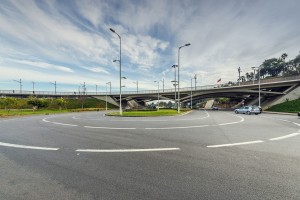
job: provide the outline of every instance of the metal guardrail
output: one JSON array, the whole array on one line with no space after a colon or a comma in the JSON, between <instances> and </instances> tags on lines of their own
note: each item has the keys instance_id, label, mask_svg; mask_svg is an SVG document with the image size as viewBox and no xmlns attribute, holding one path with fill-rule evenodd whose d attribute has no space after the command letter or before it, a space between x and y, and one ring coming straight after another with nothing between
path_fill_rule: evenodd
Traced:
<instances>
[{"instance_id":1,"label":"metal guardrail","mask_svg":"<svg viewBox=\"0 0 300 200\"><path fill-rule=\"evenodd\" d=\"M17 90L0 90L0 95L36 95L43 96L41 95L50 96L80 96L84 95L95 96L100 95L98 96L111 95L119 95L119 92L112 92L108 93L104 92L84 92L86 93L80 92L81 93L75 92L62 92L40 91L31 91L21 90L23 91ZM258 85L258 80L255 80L254 83L251 81L243 82L239 83L235 83L231 85L226 84L214 85L208 85L204 86L190 87L180 88L180 92L188 92L192 90L194 91L197 90L206 90L215 89L226 88L237 87L241 86L254 85L252 84ZM285 82L293 80L300 80L300 75L297 76L272 78L261 79L261 84L268 83L272 83ZM122 91L122 95L126 94L130 95L141 94L157 94L159 90L145 90L143 91L139 91L137 94L137 91ZM170 93L175 92L175 89L163 89L165 90L160 89L159 92L162 93Z\"/></svg>"}]
</instances>

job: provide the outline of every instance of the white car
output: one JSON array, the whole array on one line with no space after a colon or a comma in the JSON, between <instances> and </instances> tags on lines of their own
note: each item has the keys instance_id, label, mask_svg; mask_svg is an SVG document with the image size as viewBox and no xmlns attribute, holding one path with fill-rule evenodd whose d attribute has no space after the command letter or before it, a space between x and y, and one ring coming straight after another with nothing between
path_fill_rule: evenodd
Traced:
<instances>
[{"instance_id":1,"label":"white car","mask_svg":"<svg viewBox=\"0 0 300 200\"><path fill-rule=\"evenodd\" d=\"M257 115L261 113L261 111L259 107L255 106L243 106L243 107L236 109L233 111L237 114L242 113L242 114L246 114L250 115L253 114Z\"/></svg>"}]
</instances>

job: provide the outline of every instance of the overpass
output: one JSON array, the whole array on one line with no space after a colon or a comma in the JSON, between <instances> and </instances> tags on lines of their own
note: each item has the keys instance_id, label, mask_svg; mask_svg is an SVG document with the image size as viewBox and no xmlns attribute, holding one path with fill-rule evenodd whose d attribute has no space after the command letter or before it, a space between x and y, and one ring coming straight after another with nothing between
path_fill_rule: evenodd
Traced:
<instances>
[{"instance_id":1,"label":"overpass","mask_svg":"<svg viewBox=\"0 0 300 200\"><path fill-rule=\"evenodd\" d=\"M228 97L246 101L249 104L258 104L259 89L259 84L257 80L255 81L242 82L239 84L229 85L225 84L217 85L211 85L192 87L180 88L180 101L183 103L189 103L192 95L193 101L209 98ZM300 98L300 75L288 77L270 78L261 79L260 83L261 105L265 108L286 101ZM113 92L109 93L103 92L88 92L84 93L68 92L33 91L5 90L0 90L0 96L3 97L7 96L20 97L26 97L30 96L60 98L61 97L67 98L92 97L104 100L108 97L108 101L118 106L119 98L119 92ZM174 100L175 96L175 89L162 89L158 90L130 91L122 91L122 106L126 105L127 102L132 101L142 104L148 101L156 100L159 92L160 99L170 100Z\"/></svg>"}]
</instances>

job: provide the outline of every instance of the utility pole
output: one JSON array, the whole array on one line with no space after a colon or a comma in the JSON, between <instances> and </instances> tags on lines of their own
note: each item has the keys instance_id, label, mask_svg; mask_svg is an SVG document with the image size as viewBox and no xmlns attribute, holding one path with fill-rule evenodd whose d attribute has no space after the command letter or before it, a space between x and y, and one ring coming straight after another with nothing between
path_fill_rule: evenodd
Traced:
<instances>
[{"instance_id":1,"label":"utility pole","mask_svg":"<svg viewBox=\"0 0 300 200\"><path fill-rule=\"evenodd\" d=\"M32 81L33 87L33 95L35 92L35 83L36 82Z\"/></svg>"},{"instance_id":2,"label":"utility pole","mask_svg":"<svg viewBox=\"0 0 300 200\"><path fill-rule=\"evenodd\" d=\"M57 85L56 81L53 83L54 82L50 82L51 85L52 83L55 87L55 93L56 95Z\"/></svg>"},{"instance_id":3,"label":"utility pole","mask_svg":"<svg viewBox=\"0 0 300 200\"><path fill-rule=\"evenodd\" d=\"M242 68L238 67L239 79L238 80L240 86L240 77L241 69Z\"/></svg>"},{"instance_id":4,"label":"utility pole","mask_svg":"<svg viewBox=\"0 0 300 200\"><path fill-rule=\"evenodd\" d=\"M195 91L196 89L197 79L197 75L196 73L194 77L195 81Z\"/></svg>"},{"instance_id":5,"label":"utility pole","mask_svg":"<svg viewBox=\"0 0 300 200\"><path fill-rule=\"evenodd\" d=\"M98 85L96 83L96 96L97 94Z\"/></svg>"},{"instance_id":6,"label":"utility pole","mask_svg":"<svg viewBox=\"0 0 300 200\"><path fill-rule=\"evenodd\" d=\"M164 79L161 80L163 84L163 93L164 91Z\"/></svg>"},{"instance_id":7,"label":"utility pole","mask_svg":"<svg viewBox=\"0 0 300 200\"><path fill-rule=\"evenodd\" d=\"M18 80L12 80L19 83L20 89L20 93L22 93L22 80L20 79Z\"/></svg>"}]
</instances>

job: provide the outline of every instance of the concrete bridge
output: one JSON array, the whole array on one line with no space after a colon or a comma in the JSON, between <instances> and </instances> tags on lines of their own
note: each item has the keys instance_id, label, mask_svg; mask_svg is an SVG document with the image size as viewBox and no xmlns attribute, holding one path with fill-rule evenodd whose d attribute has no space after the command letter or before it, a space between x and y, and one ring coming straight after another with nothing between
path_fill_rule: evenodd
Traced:
<instances>
[{"instance_id":1,"label":"concrete bridge","mask_svg":"<svg viewBox=\"0 0 300 200\"><path fill-rule=\"evenodd\" d=\"M240 100L245 100L249 104L258 104L259 89L259 84L257 80L253 81L243 82L239 84L231 85L224 84L218 85L211 85L203 86L180 88L180 101L184 104L189 103L192 95L193 103L202 99L222 97L228 97ZM290 77L268 78L260 80L261 106L265 108L288 100L292 100L300 98L300 76L294 76ZM5 90L0 90L0 96L5 97L5 96L24 97L32 96L32 95L40 97L50 97L57 98L62 97L66 98L91 97L101 99L105 101L107 96L108 102L119 106L119 92L113 92L109 93L101 92L88 92L84 93L68 92L33 91ZM174 100L175 96L175 89L162 89L158 90L132 91L122 91L122 107L129 103L134 105L143 104L148 101L157 100L158 92L160 100Z\"/></svg>"}]
</instances>

